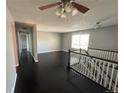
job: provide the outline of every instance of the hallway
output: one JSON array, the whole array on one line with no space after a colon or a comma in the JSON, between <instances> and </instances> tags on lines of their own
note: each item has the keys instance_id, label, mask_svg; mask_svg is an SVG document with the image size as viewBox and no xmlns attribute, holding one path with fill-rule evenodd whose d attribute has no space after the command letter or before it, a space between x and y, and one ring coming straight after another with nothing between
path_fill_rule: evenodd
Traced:
<instances>
[{"instance_id":1,"label":"hallway","mask_svg":"<svg viewBox=\"0 0 124 93\"><path fill-rule=\"evenodd\" d=\"M63 51L55 52L40 54L38 55L39 61L38 63L35 63L33 58L29 52L25 50L23 52L22 50L20 61L20 67L17 68L17 77L15 89L15 93L106 93L107 91L102 87L93 82L86 78L72 71L68 72L66 68L68 59L68 55L67 52L61 52Z\"/></svg>"}]
</instances>

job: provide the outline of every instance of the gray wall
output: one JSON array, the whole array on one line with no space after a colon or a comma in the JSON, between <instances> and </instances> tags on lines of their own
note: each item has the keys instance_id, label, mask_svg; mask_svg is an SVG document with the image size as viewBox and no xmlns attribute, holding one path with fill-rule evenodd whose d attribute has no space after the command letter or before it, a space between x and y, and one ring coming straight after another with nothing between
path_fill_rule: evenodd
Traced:
<instances>
[{"instance_id":1,"label":"gray wall","mask_svg":"<svg viewBox=\"0 0 124 93\"><path fill-rule=\"evenodd\" d=\"M69 50L67 49L71 48L71 39L73 34L90 34L90 36L89 47L98 48L105 49L114 50L118 49L118 27L116 26L109 26L111 27L106 27L98 29L86 30L74 32L64 33L62 35L62 49L65 50Z\"/></svg>"},{"instance_id":2,"label":"gray wall","mask_svg":"<svg viewBox=\"0 0 124 93\"><path fill-rule=\"evenodd\" d=\"M7 11L7 15L6 22L7 20L6 25L6 41L7 41L6 45L7 43L6 48L6 93L14 93L14 89L16 78L15 62L14 51L13 41L12 34L12 30L13 32L12 27L12 23L14 22L12 17L8 9L7 9L6 13Z\"/></svg>"},{"instance_id":3,"label":"gray wall","mask_svg":"<svg viewBox=\"0 0 124 93\"><path fill-rule=\"evenodd\" d=\"M40 53L49 52L56 51L60 51L61 49L61 34L59 33L47 32L37 31L37 52Z\"/></svg>"}]
</instances>

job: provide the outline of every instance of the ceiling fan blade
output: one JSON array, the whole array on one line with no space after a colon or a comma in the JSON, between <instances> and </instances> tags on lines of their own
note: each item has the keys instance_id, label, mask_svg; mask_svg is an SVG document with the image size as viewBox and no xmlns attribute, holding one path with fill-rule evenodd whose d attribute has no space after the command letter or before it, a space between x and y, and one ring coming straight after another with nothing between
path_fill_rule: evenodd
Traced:
<instances>
[{"instance_id":1,"label":"ceiling fan blade","mask_svg":"<svg viewBox=\"0 0 124 93\"><path fill-rule=\"evenodd\" d=\"M57 3L50 4L43 6L39 7L40 10L44 10L49 8L54 7L61 4L61 2L57 2Z\"/></svg>"},{"instance_id":2,"label":"ceiling fan blade","mask_svg":"<svg viewBox=\"0 0 124 93\"><path fill-rule=\"evenodd\" d=\"M77 7L77 10L83 13L86 13L89 9L89 8L79 4L74 2L72 2L72 4L76 9Z\"/></svg>"}]
</instances>

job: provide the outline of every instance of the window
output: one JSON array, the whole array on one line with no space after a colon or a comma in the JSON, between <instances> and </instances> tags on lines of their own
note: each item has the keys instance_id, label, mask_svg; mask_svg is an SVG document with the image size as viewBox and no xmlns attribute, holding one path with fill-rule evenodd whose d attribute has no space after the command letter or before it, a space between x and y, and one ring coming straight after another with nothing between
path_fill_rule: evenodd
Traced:
<instances>
[{"instance_id":1,"label":"window","mask_svg":"<svg viewBox=\"0 0 124 93\"><path fill-rule=\"evenodd\" d=\"M82 34L80 35L72 35L72 48L76 48L79 49L79 48L87 50L89 42L89 34Z\"/></svg>"}]
</instances>

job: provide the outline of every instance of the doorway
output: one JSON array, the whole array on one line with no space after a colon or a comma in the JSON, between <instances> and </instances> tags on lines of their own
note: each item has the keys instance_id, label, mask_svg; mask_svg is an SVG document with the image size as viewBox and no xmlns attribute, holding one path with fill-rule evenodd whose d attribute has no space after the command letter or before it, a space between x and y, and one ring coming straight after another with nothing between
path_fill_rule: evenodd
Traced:
<instances>
[{"instance_id":1,"label":"doorway","mask_svg":"<svg viewBox=\"0 0 124 93\"><path fill-rule=\"evenodd\" d=\"M29 52L33 57L33 27L29 25L22 23L17 22L15 23L16 33L17 43L18 57L20 59L22 52Z\"/></svg>"}]
</instances>

